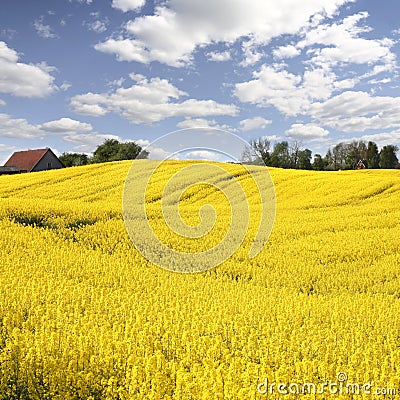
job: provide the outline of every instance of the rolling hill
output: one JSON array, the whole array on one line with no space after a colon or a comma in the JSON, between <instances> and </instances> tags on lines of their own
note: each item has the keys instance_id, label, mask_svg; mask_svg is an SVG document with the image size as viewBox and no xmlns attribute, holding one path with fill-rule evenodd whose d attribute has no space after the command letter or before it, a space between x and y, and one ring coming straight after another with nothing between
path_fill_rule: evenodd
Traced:
<instances>
[{"instance_id":1,"label":"rolling hill","mask_svg":"<svg viewBox=\"0 0 400 400\"><path fill-rule=\"evenodd\" d=\"M122 191L131 162L118 162L14 176L0 176L0 399L249 399L266 398L259 386L262 382L313 383L336 382L346 376L344 383L371 383L372 394L381 388L400 388L400 319L400 170L379 170L324 172L270 169L276 195L276 221L268 241L262 251L251 260L248 256L250 238L222 265L201 273L191 274L174 273L152 265L136 249L128 237L122 216ZM213 192L204 188L200 196L196 190L186 200L191 206L215 201ZM180 169L186 162L171 161L165 165L165 173ZM152 161L135 161L139 171L148 168ZM162 212L152 215L156 225L161 225ZM162 196L153 196L150 200L157 206ZM254 173L262 173L262 167L253 167ZM289 399L299 397L295 393L284 396ZM174 237L171 242L179 247L180 241ZM240 166L231 165L231 171L239 171ZM353 398L352 394L343 393L342 398ZM275 388L271 398L279 398Z\"/></svg>"}]
</instances>

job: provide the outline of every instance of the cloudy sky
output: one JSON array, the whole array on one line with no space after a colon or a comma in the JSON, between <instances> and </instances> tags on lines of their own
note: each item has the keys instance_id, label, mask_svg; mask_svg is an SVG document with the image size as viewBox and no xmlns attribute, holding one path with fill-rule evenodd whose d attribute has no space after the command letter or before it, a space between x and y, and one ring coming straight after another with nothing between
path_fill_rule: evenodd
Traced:
<instances>
[{"instance_id":1,"label":"cloudy sky","mask_svg":"<svg viewBox=\"0 0 400 400\"><path fill-rule=\"evenodd\" d=\"M0 164L14 151L29 148L51 147L60 153L66 151L91 152L107 138L136 141L144 145L169 132L182 128L213 127L231 131L245 140L267 135L272 140L299 140L306 147L323 154L335 143L356 139L375 140L380 147L386 144L400 145L400 107L398 65L400 29L398 0L48 0L34 1L18 0L2 0L0 18Z\"/></svg>"}]
</instances>

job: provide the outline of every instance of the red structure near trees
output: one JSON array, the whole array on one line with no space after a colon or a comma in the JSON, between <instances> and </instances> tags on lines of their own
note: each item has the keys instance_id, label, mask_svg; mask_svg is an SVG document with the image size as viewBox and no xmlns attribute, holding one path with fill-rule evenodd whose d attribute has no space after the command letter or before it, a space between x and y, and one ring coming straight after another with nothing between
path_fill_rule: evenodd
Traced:
<instances>
[{"instance_id":1,"label":"red structure near trees","mask_svg":"<svg viewBox=\"0 0 400 400\"><path fill-rule=\"evenodd\" d=\"M366 167L365 163L361 160L359 160L356 166L356 169L366 169Z\"/></svg>"},{"instance_id":2,"label":"red structure near trees","mask_svg":"<svg viewBox=\"0 0 400 400\"><path fill-rule=\"evenodd\" d=\"M64 168L62 163L50 148L46 148L44 149L40 149L23 151L15 152L5 164L4 167L0 167L0 174L10 174L32 172Z\"/></svg>"}]
</instances>

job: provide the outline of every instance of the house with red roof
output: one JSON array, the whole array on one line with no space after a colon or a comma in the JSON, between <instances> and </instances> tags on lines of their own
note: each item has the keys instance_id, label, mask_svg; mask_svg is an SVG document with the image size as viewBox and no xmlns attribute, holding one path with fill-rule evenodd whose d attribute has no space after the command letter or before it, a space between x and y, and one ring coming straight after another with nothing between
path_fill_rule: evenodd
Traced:
<instances>
[{"instance_id":1,"label":"house with red roof","mask_svg":"<svg viewBox=\"0 0 400 400\"><path fill-rule=\"evenodd\" d=\"M64 168L62 163L50 148L43 149L31 150L15 152L8 160L3 167L0 167L0 174L9 174L41 171Z\"/></svg>"},{"instance_id":2,"label":"house with red roof","mask_svg":"<svg viewBox=\"0 0 400 400\"><path fill-rule=\"evenodd\" d=\"M356 165L355 169L366 169L367 167L367 162L364 160L359 160L357 164Z\"/></svg>"}]
</instances>

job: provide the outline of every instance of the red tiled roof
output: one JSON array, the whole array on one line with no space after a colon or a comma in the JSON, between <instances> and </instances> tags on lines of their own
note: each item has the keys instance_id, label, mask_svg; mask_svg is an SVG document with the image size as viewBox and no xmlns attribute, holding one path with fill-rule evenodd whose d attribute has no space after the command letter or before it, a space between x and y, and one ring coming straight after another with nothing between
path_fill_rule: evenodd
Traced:
<instances>
[{"instance_id":1,"label":"red tiled roof","mask_svg":"<svg viewBox=\"0 0 400 400\"><path fill-rule=\"evenodd\" d=\"M35 166L49 150L47 147L46 149L42 149L23 151L15 152L5 164L4 166L9 167L16 167L22 171L26 171L30 172Z\"/></svg>"}]
</instances>

